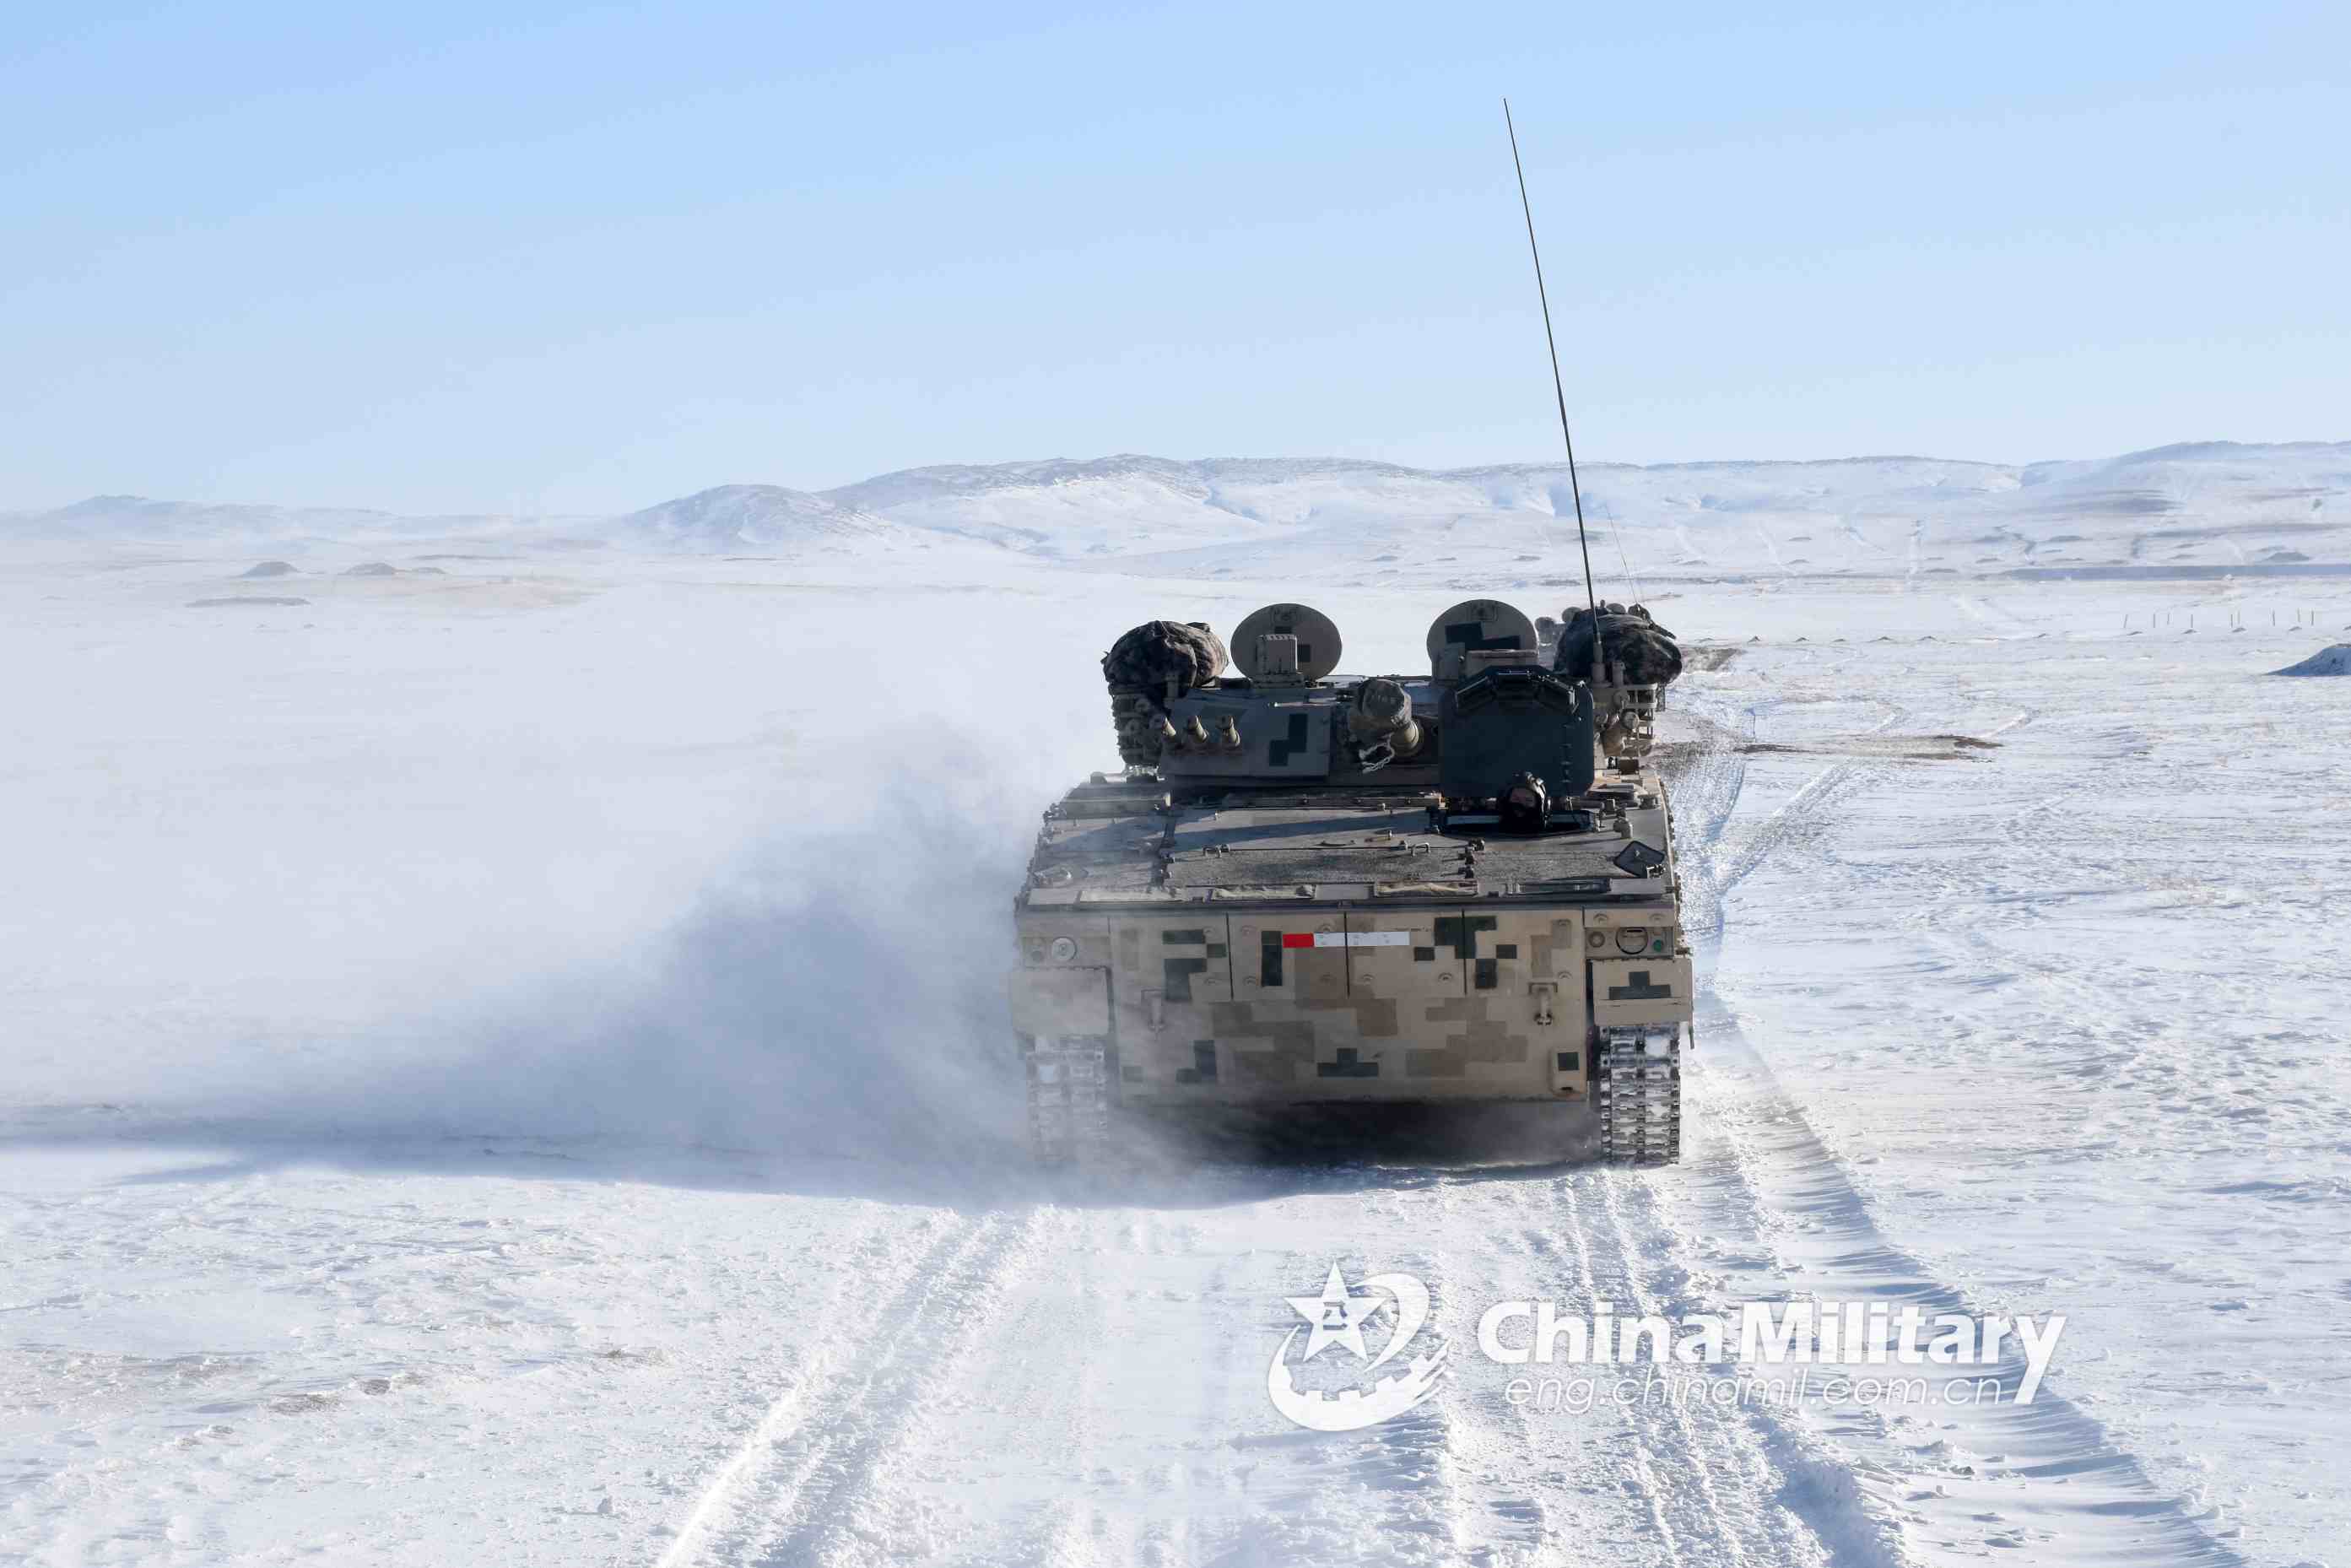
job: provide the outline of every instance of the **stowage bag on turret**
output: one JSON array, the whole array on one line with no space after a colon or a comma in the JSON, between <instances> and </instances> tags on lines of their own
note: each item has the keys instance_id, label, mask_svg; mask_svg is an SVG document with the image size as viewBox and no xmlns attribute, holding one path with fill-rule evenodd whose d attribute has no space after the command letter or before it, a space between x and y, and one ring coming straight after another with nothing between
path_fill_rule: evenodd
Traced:
<instances>
[{"instance_id":1,"label":"stowage bag on turret","mask_svg":"<svg viewBox=\"0 0 2351 1568\"><path fill-rule=\"evenodd\" d=\"M1228 663L1228 652L1217 635L1205 624L1153 620L1123 634L1102 658L1102 666L1106 684L1114 691L1135 691L1160 697L1171 677L1185 690L1214 681Z\"/></svg>"},{"instance_id":2,"label":"stowage bag on turret","mask_svg":"<svg viewBox=\"0 0 2351 1568\"><path fill-rule=\"evenodd\" d=\"M1681 674L1684 659L1671 632L1656 623L1644 606L1603 602L1599 608L1599 627L1608 660L1623 666L1625 682L1633 685L1666 685ZM1552 669L1570 679L1589 677L1593 661L1593 622L1588 608L1570 612L1558 637Z\"/></svg>"}]
</instances>

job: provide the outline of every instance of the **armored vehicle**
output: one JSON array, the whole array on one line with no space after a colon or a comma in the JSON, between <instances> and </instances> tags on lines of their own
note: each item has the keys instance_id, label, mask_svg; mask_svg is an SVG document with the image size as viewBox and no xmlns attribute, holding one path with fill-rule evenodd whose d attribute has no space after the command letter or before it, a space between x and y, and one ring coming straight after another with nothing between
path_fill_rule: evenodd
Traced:
<instances>
[{"instance_id":1,"label":"armored vehicle","mask_svg":"<svg viewBox=\"0 0 2351 1568\"><path fill-rule=\"evenodd\" d=\"M1242 620L1228 646L1201 623L1153 621L1123 635L1102 661L1123 768L1093 775L1048 810L1015 909L1019 964L1009 977L1010 1017L1027 1071L1031 1134L1040 1161L1086 1159L1128 1115L1200 1117L1234 1111L1311 1116L1319 1105L1524 1103L1551 1105L1575 1142L1615 1162L1671 1163L1681 1149L1680 1061L1692 1020L1692 967L1681 927L1667 789L1649 758L1660 691L1681 669L1677 645L1638 605L1573 611L1540 648L1535 622L1508 604L1479 599L1447 609L1427 630L1426 673L1341 677L1339 629L1307 605L1270 604Z\"/></svg>"}]
</instances>

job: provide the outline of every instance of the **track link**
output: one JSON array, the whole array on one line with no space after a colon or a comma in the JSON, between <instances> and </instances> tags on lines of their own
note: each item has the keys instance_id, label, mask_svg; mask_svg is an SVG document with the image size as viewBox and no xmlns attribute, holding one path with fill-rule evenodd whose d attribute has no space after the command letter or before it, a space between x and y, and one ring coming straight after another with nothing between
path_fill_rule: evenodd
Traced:
<instances>
[{"instance_id":1,"label":"track link","mask_svg":"<svg viewBox=\"0 0 2351 1568\"><path fill-rule=\"evenodd\" d=\"M1604 1155L1614 1164L1663 1165L1677 1163L1680 1154L1681 1110L1680 1057L1682 1025L1604 1029L1601 1030L1596 1092Z\"/></svg>"}]
</instances>

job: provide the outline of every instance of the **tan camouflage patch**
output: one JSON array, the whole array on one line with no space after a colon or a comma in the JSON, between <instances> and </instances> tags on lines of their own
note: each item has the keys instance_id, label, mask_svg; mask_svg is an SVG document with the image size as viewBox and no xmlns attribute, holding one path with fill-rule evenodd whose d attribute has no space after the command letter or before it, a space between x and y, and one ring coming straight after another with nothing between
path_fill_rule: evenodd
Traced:
<instances>
[{"instance_id":1,"label":"tan camouflage patch","mask_svg":"<svg viewBox=\"0 0 2351 1568\"><path fill-rule=\"evenodd\" d=\"M1548 921L1547 926L1534 930L1528 939L1531 956L1531 974L1534 978L1552 979L1564 972L1564 963L1582 963L1582 940L1578 923L1572 918Z\"/></svg>"},{"instance_id":2,"label":"tan camouflage patch","mask_svg":"<svg viewBox=\"0 0 2351 1568\"><path fill-rule=\"evenodd\" d=\"M1346 951L1351 992L1391 997L1460 996L1466 989L1465 967L1457 961L1449 946L1440 951L1435 928L1438 919L1458 918L1459 910L1438 911L1350 911L1345 915L1345 927L1352 937L1385 933L1404 939L1400 946L1351 946Z\"/></svg>"},{"instance_id":3,"label":"tan camouflage patch","mask_svg":"<svg viewBox=\"0 0 2351 1568\"><path fill-rule=\"evenodd\" d=\"M1312 1010L1351 1009L1354 1016L1354 1036L1365 1039L1395 1038L1399 1031L1398 1005L1393 998L1354 997L1351 998L1305 998L1298 1004L1301 1009Z\"/></svg>"},{"instance_id":4,"label":"tan camouflage patch","mask_svg":"<svg viewBox=\"0 0 2351 1568\"><path fill-rule=\"evenodd\" d=\"M1230 1049L1237 1075L1248 1082L1288 1084L1303 1076L1297 1069L1311 1066L1315 1060L1315 1030L1311 1020L1257 1021L1250 1002L1220 1003L1209 1009L1214 1035ZM1265 1041L1263 1049L1246 1049L1246 1042Z\"/></svg>"},{"instance_id":5,"label":"tan camouflage patch","mask_svg":"<svg viewBox=\"0 0 2351 1568\"><path fill-rule=\"evenodd\" d=\"M1405 1052L1405 1075L1412 1078L1464 1077L1470 1063L1519 1064L1528 1061L1532 1044L1526 1035L1515 1032L1510 1025L1491 1017L1489 999L1474 997L1444 1000L1428 1006L1424 1015L1427 1022L1460 1026L1446 1036L1446 1044L1442 1049L1415 1048Z\"/></svg>"},{"instance_id":6,"label":"tan camouflage patch","mask_svg":"<svg viewBox=\"0 0 2351 1568\"><path fill-rule=\"evenodd\" d=\"M1359 1047L1362 1040L1395 1039L1402 1030L1396 1000L1379 998L1309 998L1287 1005L1304 1012L1330 1015L1325 1021L1311 1018L1259 1019L1255 1003L1227 1003L1210 1009L1210 1025L1217 1038L1231 1050L1238 1075L1248 1082L1284 1084L1338 1077L1377 1078L1377 1056L1369 1056ZM1253 1041L1266 1042L1261 1049L1249 1049Z\"/></svg>"}]
</instances>

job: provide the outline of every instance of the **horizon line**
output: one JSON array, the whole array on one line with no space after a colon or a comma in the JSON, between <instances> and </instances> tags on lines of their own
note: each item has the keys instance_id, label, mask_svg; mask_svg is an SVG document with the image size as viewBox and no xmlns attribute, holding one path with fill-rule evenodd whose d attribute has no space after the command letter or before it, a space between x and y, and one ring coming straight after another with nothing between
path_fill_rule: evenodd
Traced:
<instances>
[{"instance_id":1,"label":"horizon line","mask_svg":"<svg viewBox=\"0 0 2351 1568\"><path fill-rule=\"evenodd\" d=\"M1439 478L1567 467L1564 460L1490 463L1428 469L1379 459L1317 455L1165 457L1150 453L1121 452L1083 458L1059 456L916 465L815 490L758 479L728 481L667 497L641 507L606 511L524 513L511 510L402 512L376 506L242 500L190 500L120 492L99 492L55 506L0 509L0 518L42 517L110 503L201 509L266 508L283 512L357 514L420 520L531 517L595 519L622 518L729 489L776 491L820 500L893 479L957 470L981 472L1145 462L1183 468L1246 464L1325 465ZM1644 463L1602 459L1580 465L1583 468L1650 472L1717 467L1786 467L1879 463L1929 463L2022 471L2057 464L2117 462L2199 449L2351 446L2351 440L2242 441L2213 439L2179 441L2098 456L2039 458L2023 462L1896 453L1805 458L1710 458Z\"/></svg>"}]
</instances>

